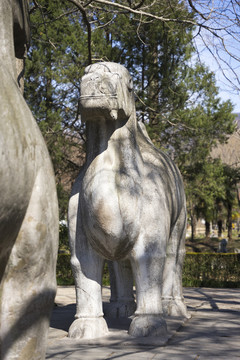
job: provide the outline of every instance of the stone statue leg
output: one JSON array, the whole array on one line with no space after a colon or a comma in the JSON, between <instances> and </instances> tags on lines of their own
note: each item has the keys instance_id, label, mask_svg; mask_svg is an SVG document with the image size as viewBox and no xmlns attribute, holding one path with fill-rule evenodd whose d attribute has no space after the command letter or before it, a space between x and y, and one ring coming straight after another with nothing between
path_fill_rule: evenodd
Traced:
<instances>
[{"instance_id":1,"label":"stone statue leg","mask_svg":"<svg viewBox=\"0 0 240 360\"><path fill-rule=\"evenodd\" d=\"M2 280L0 289L1 295L1 359L8 360L12 359L25 360L37 359L41 360L45 359L45 355L49 324L49 320L53 305L56 289L56 272L55 274L58 243L58 214L57 201L54 182L53 178L46 178L46 169L42 168L38 173L33 189L29 204L21 227L7 263L5 274Z\"/></svg>"},{"instance_id":2,"label":"stone statue leg","mask_svg":"<svg viewBox=\"0 0 240 360\"><path fill-rule=\"evenodd\" d=\"M101 288L104 259L96 253L87 240L83 231L81 224L81 218L78 214L78 194L71 197L69 205L69 228L71 255L71 264L75 280L76 296L76 311L75 320L70 327L68 335L70 338L81 339L91 339L101 337L108 334L108 329L106 321L103 317L102 300Z\"/></svg>"},{"instance_id":3,"label":"stone statue leg","mask_svg":"<svg viewBox=\"0 0 240 360\"><path fill-rule=\"evenodd\" d=\"M167 247L167 251L165 264L163 278L163 289L162 298L164 315L188 317L187 309L184 300L182 290L182 269L184 260L185 252L186 221L185 212L182 212L174 227L170 238Z\"/></svg>"},{"instance_id":4,"label":"stone statue leg","mask_svg":"<svg viewBox=\"0 0 240 360\"><path fill-rule=\"evenodd\" d=\"M71 262L72 267L75 279L76 295L76 301L77 299L75 320L70 327L68 335L69 337L77 339L91 339L101 337L108 334L108 328L105 320L103 317L102 303L101 288L101 283L104 259L99 256L95 251L86 245L81 244L81 252L78 257L72 257ZM86 239L80 239L85 242Z\"/></svg>"},{"instance_id":5,"label":"stone statue leg","mask_svg":"<svg viewBox=\"0 0 240 360\"><path fill-rule=\"evenodd\" d=\"M108 316L119 318L124 317L128 317L132 315L136 309L136 304L134 299L133 290L133 277L131 265L129 260L124 260L120 261L115 261L113 262L109 261L108 265L110 276L111 293L110 304L106 307L105 314Z\"/></svg>"},{"instance_id":6,"label":"stone statue leg","mask_svg":"<svg viewBox=\"0 0 240 360\"><path fill-rule=\"evenodd\" d=\"M136 284L136 295L137 307L131 324L129 330L129 334L133 336L166 336L167 332L167 327L163 316L161 286L165 257L165 244L162 248L156 239L145 239L146 241L139 239L131 252L131 262Z\"/></svg>"}]
</instances>

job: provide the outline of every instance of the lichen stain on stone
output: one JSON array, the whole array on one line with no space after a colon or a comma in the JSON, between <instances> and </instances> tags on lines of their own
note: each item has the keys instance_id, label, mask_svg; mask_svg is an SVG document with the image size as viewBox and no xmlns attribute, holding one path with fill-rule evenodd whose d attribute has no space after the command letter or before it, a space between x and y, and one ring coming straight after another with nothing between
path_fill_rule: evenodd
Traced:
<instances>
[{"instance_id":1,"label":"lichen stain on stone","mask_svg":"<svg viewBox=\"0 0 240 360\"><path fill-rule=\"evenodd\" d=\"M36 226L37 233L38 231L41 235L40 236L40 240L45 240L47 232L47 227L46 225L42 223L38 223Z\"/></svg>"},{"instance_id":2,"label":"lichen stain on stone","mask_svg":"<svg viewBox=\"0 0 240 360\"><path fill-rule=\"evenodd\" d=\"M26 263L25 259L20 259L20 260L17 265L17 267L16 265L14 269L15 271L16 272L17 272L21 270L25 267L26 267Z\"/></svg>"},{"instance_id":3,"label":"lichen stain on stone","mask_svg":"<svg viewBox=\"0 0 240 360\"><path fill-rule=\"evenodd\" d=\"M38 338L34 337L30 339L24 347L19 355L18 359L21 360L33 360L31 359L37 360L41 360L42 358L41 353L38 351L36 351L37 345L37 339Z\"/></svg>"}]
</instances>

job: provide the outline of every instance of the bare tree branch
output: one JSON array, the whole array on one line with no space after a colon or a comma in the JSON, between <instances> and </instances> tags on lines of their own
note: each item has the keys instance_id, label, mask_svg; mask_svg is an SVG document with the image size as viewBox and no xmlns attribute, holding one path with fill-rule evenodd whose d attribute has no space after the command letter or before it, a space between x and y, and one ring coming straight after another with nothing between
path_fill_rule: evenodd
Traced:
<instances>
[{"instance_id":1,"label":"bare tree branch","mask_svg":"<svg viewBox=\"0 0 240 360\"><path fill-rule=\"evenodd\" d=\"M83 19L86 25L88 34L88 64L90 65L92 62L91 45L91 26L89 21L88 20L87 15L85 9L81 3L77 0L67 0L76 6L80 11L83 17ZM91 1L87 3L86 6L93 2Z\"/></svg>"},{"instance_id":2,"label":"bare tree branch","mask_svg":"<svg viewBox=\"0 0 240 360\"><path fill-rule=\"evenodd\" d=\"M194 6L192 1L190 0L188 0L188 2L190 6L194 11L195 12L199 14L204 20L208 20L209 19L205 17L201 12L197 10L195 6Z\"/></svg>"},{"instance_id":3,"label":"bare tree branch","mask_svg":"<svg viewBox=\"0 0 240 360\"><path fill-rule=\"evenodd\" d=\"M185 7L192 11L185 17L179 18L175 1L173 4L172 0L168 0L169 7L169 14L164 16L158 13L154 12L154 5L159 1L153 0L147 3L143 0L136 1L132 0L122 1L100 0L90 0L85 2L81 0L67 0L76 6L81 12L88 31L88 40L89 62L92 63L91 46L91 25L87 15L87 9L93 11L97 9L103 12L114 13L130 13L136 16L136 19L139 23L136 30L139 36L139 29L142 23L147 19L153 21L160 21L164 23L176 23L191 27L195 26L196 32L195 37L201 39L202 42L210 52L211 55L218 65L222 72L224 77L229 81L236 84L234 88L240 90L240 83L236 71L230 62L226 60L225 54L236 61L240 62L240 2L236 0L221 1L207 0L185 0ZM219 42L209 46L204 38L206 35L205 31L212 35ZM225 66L232 75L227 77ZM232 46L231 41L234 41L238 46Z\"/></svg>"}]
</instances>

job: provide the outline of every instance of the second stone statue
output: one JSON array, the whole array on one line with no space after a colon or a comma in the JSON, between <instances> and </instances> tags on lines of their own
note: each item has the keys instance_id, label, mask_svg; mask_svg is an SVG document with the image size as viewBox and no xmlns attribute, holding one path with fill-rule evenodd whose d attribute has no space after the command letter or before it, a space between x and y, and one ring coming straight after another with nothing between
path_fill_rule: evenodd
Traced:
<instances>
[{"instance_id":1,"label":"second stone statue","mask_svg":"<svg viewBox=\"0 0 240 360\"><path fill-rule=\"evenodd\" d=\"M155 148L147 135L143 124L137 122L132 78L124 67L116 63L104 62L88 66L82 79L80 104L82 121L86 121L87 143L86 161L73 187L69 205L69 219L71 263L75 279L77 300L76 320L72 324L69 330L69 336L73 338L94 338L106 335L108 331L102 308L101 288L102 272L105 259L114 261L113 269L115 273L115 307L129 314L135 310L131 272L131 268L136 286L136 309L128 333L133 336L165 336L167 331L165 316L188 316L182 293L182 267L185 253L186 211L185 195L181 175L172 160L164 153Z\"/></svg>"}]
</instances>

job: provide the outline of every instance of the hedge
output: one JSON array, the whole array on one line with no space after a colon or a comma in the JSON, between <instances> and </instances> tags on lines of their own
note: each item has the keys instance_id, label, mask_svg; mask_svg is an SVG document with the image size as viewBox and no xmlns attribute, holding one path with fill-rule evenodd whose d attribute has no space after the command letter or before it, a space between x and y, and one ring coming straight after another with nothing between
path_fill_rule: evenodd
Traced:
<instances>
[{"instance_id":1,"label":"hedge","mask_svg":"<svg viewBox=\"0 0 240 360\"><path fill-rule=\"evenodd\" d=\"M240 288L240 254L232 253L186 253L183 271L183 286L203 287L234 288Z\"/></svg>"},{"instance_id":2,"label":"hedge","mask_svg":"<svg viewBox=\"0 0 240 360\"><path fill-rule=\"evenodd\" d=\"M57 284L60 285L74 285L74 281L70 263L70 254L59 253L58 255L56 272Z\"/></svg>"},{"instance_id":3,"label":"hedge","mask_svg":"<svg viewBox=\"0 0 240 360\"><path fill-rule=\"evenodd\" d=\"M186 253L183 271L183 286L188 287L205 287L228 288L240 288L240 254L230 253ZM70 263L70 254L59 254L57 264L57 281L58 285L74 285L74 280L72 274ZM105 266L103 277L103 285L109 285L109 278L107 270Z\"/></svg>"}]
</instances>

